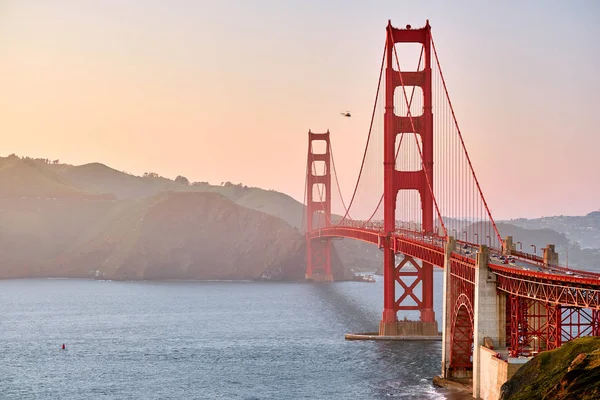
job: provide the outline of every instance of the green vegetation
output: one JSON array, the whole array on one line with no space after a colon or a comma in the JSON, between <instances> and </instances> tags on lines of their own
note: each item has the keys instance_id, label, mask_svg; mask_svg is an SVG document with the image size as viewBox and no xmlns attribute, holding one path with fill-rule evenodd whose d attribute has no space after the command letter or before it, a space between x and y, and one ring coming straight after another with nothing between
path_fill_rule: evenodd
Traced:
<instances>
[{"instance_id":1,"label":"green vegetation","mask_svg":"<svg viewBox=\"0 0 600 400\"><path fill-rule=\"evenodd\" d=\"M518 370L513 377L502 386L501 399L510 400L561 399L595 400L600 398L600 337L585 337L565 343L561 348L551 351L541 353Z\"/></svg>"}]
</instances>

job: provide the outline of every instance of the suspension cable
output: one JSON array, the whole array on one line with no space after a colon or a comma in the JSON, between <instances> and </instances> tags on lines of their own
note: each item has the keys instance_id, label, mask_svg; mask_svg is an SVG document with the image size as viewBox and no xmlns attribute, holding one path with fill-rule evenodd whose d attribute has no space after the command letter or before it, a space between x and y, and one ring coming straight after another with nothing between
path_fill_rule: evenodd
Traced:
<instances>
[{"instance_id":1,"label":"suspension cable","mask_svg":"<svg viewBox=\"0 0 600 400\"><path fill-rule=\"evenodd\" d=\"M370 222L377 212L382 203L384 198L383 192L382 194L376 208L375 209L367 221L363 224L363 228ZM397 162L401 147L404 136L404 132L401 133L399 142L396 151L394 159L394 163ZM413 86L411 93L409 104L409 110L412 105L416 88ZM417 67L417 72L421 66L422 59L424 50L422 46Z\"/></svg>"},{"instance_id":2,"label":"suspension cable","mask_svg":"<svg viewBox=\"0 0 600 400\"><path fill-rule=\"evenodd\" d=\"M346 218L351 207L354 201L357 191L359 183L363 170L371 136L374 119L377 106L377 102L379 95L380 90L386 51L387 43L384 47L379 76L378 84L372 114L368 135L366 144L361 165L354 190L349 204L348 209L345 214L342 218L339 223L341 224Z\"/></svg>"},{"instance_id":3,"label":"suspension cable","mask_svg":"<svg viewBox=\"0 0 600 400\"><path fill-rule=\"evenodd\" d=\"M440 76L447 100L448 101L454 123L457 130L462 147L466 156L467 161L476 185L478 191L480 195L483 202L500 244L502 243L501 235L500 235L495 222L492 216L480 186L474 170L468 153L457 120L449 95L445 81L440 64L434 41L431 34L431 42Z\"/></svg>"},{"instance_id":4,"label":"suspension cable","mask_svg":"<svg viewBox=\"0 0 600 400\"><path fill-rule=\"evenodd\" d=\"M323 194L319 185L317 185L317 189L318 191L321 208L322 211L325 216L325 220L327 225L333 225L331 220L331 216L327 215L327 211L325 210L324 193ZM312 148L309 148L309 151L312 158L311 167L311 174L314 170L314 175L317 176L317 173L315 164L314 153L312 152ZM312 140L310 143L310 147L312 147ZM314 216L310 216L311 219ZM312 192L310 194L312 197ZM330 147L330 142L329 145Z\"/></svg>"},{"instance_id":5,"label":"suspension cable","mask_svg":"<svg viewBox=\"0 0 600 400\"><path fill-rule=\"evenodd\" d=\"M334 156L332 146L330 142L330 146L331 160L333 173L335 178L335 182L339 193L342 205L348 217L348 219L352 220L352 219L349 213L349 208L346 207L341 190L335 165Z\"/></svg>"},{"instance_id":6,"label":"suspension cable","mask_svg":"<svg viewBox=\"0 0 600 400\"><path fill-rule=\"evenodd\" d=\"M421 160L421 165L426 178L429 190L433 200L436 211L440 220L440 222L444 232L444 236L447 236L447 232L434 194L430 179L428 175L424 164L423 157L421 149L417 136L412 115L410 111L410 106L408 103L408 97L406 93L406 89L404 85L398 57L397 52L395 46L393 46L394 53L397 65L398 65L398 71L400 79L403 92L403 96L407 106L407 115L409 118L419 153Z\"/></svg>"}]
</instances>

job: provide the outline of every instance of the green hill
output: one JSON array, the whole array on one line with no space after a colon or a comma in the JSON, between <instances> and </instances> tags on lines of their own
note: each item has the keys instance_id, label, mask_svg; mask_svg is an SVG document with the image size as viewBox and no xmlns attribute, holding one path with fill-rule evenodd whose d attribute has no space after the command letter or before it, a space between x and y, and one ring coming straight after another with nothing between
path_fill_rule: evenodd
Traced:
<instances>
[{"instance_id":1,"label":"green hill","mask_svg":"<svg viewBox=\"0 0 600 400\"><path fill-rule=\"evenodd\" d=\"M79 187L71 181L63 179L44 163L37 160L29 159L21 159L14 157L0 158L0 197L22 197L57 198L96 198L105 197L112 198L112 195L104 196L107 192L97 193L99 196L91 194Z\"/></svg>"},{"instance_id":2,"label":"green hill","mask_svg":"<svg viewBox=\"0 0 600 400\"><path fill-rule=\"evenodd\" d=\"M566 399L589 400L595 400L600 398L600 337L585 337L565 343L562 347L551 351L542 352L519 369L512 378L501 387L501 399L508 400L527 400L546 399L561 400Z\"/></svg>"}]
</instances>

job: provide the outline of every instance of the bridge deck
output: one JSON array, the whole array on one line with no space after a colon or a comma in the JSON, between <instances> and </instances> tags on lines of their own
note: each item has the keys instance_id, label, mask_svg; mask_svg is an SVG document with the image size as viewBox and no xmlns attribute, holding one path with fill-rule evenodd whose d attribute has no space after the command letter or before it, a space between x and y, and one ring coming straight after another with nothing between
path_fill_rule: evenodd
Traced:
<instances>
[{"instance_id":1,"label":"bridge deck","mask_svg":"<svg viewBox=\"0 0 600 400\"><path fill-rule=\"evenodd\" d=\"M500 260L501 250L492 248L489 268L497 275L498 289L512 294L562 305L600 309L600 274L587 271L571 269L559 266L545 266L540 257L520 252L513 252L510 264L505 264ZM307 233L307 239L314 240L321 238L349 238L375 244L381 249L386 240L392 240L392 246L396 254L403 254L440 267L444 266L444 250L446 238L434 235L425 235L419 232L399 230L389 236L380 228L364 228L349 226L330 226ZM458 240L459 247L451 256L451 262L464 267L460 278L472 281L474 275L467 272L466 268L474 268L479 245Z\"/></svg>"}]
</instances>

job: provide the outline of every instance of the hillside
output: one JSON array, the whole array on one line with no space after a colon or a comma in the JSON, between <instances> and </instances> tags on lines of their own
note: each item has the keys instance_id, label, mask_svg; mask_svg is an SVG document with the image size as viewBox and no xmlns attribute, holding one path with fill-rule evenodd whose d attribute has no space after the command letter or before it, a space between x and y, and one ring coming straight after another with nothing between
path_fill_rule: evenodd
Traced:
<instances>
[{"instance_id":1,"label":"hillside","mask_svg":"<svg viewBox=\"0 0 600 400\"><path fill-rule=\"evenodd\" d=\"M0 160L0 278L37 277L98 277L112 279L255 279L295 280L304 278L305 242L301 232L276 216L238 205L218 192L223 191L236 200L253 204L259 208L257 193L268 192L229 185L218 186L184 184L151 174L140 177L129 175L97 163L73 166L42 160L11 156ZM345 274L336 252L333 253L334 277L342 280ZM293 202L290 197L272 192L277 196Z\"/></svg>"},{"instance_id":2,"label":"hillside","mask_svg":"<svg viewBox=\"0 0 600 400\"><path fill-rule=\"evenodd\" d=\"M109 215L110 211L116 206L116 202L109 200L90 200L83 198L68 198L24 197L0 197L0 278L14 277L41 276L43 262L59 255L70 244L76 242L86 227L92 226Z\"/></svg>"},{"instance_id":3,"label":"hillside","mask_svg":"<svg viewBox=\"0 0 600 400\"><path fill-rule=\"evenodd\" d=\"M524 251L532 251L531 245L535 245L537 249L540 249L548 244L554 244L557 246L565 246L570 242L565 235L556 231L547 228L537 229L526 229L506 223L497 223L497 227L501 237L512 236L515 242L520 241Z\"/></svg>"},{"instance_id":4,"label":"hillside","mask_svg":"<svg viewBox=\"0 0 600 400\"><path fill-rule=\"evenodd\" d=\"M105 200L21 199L15 201L0 198L0 278L47 277L66 277L145 280L152 279L255 279L266 276L276 280L295 280L304 278L305 254L305 241L298 232L280 219L267 214L241 207L217 193L193 193L165 192L148 198L118 202ZM345 276L340 262L334 253L334 276L340 280Z\"/></svg>"},{"instance_id":5,"label":"hillside","mask_svg":"<svg viewBox=\"0 0 600 400\"><path fill-rule=\"evenodd\" d=\"M169 180L165 179L146 179L121 172L100 163L92 163L79 166L61 166L57 167L51 166L61 178L77 186L90 193L113 193L119 200L147 197L166 190L175 190L180 186Z\"/></svg>"},{"instance_id":6,"label":"hillside","mask_svg":"<svg viewBox=\"0 0 600 400\"><path fill-rule=\"evenodd\" d=\"M535 219L514 219L506 222L520 227L530 229L550 229L565 234L570 241L579 243L579 247L600 249L600 211L596 211L583 216L558 216L546 217Z\"/></svg>"},{"instance_id":7,"label":"hillside","mask_svg":"<svg viewBox=\"0 0 600 400\"><path fill-rule=\"evenodd\" d=\"M30 275L40 268L40 260L47 262L65 252L71 252L69 257L83 257L85 246L94 246L95 252L100 252L103 247L98 245L99 233L127 225L136 226L136 218L142 218L149 204L166 192L194 194L212 193L224 196L239 207L267 214L282 220L299 236L304 226L305 210L303 204L283 193L226 182L214 186L206 182L189 182L184 176L171 180L150 172L138 177L97 163L74 166L44 159L19 158L13 155L5 158L0 157L0 251L0 260L6 273L14 277L17 270ZM569 266L600 270L600 249L580 249L577 243L570 243L566 235L547 228L526 229L507 223L499 223L498 227L502 236L512 235L516 242L521 242L522 250L531 251L532 243L538 250L550 243L557 245L561 263L565 263L568 248ZM382 263L381 252L374 245L348 239L334 241L337 257L347 270L372 271L380 269ZM124 253L104 248L104 254L111 254L110 266L120 264ZM131 229L130 236L123 235L122 243L133 243L138 232ZM597 218L593 212L585 218ZM453 221L447 221L450 228Z\"/></svg>"},{"instance_id":8,"label":"hillside","mask_svg":"<svg viewBox=\"0 0 600 400\"><path fill-rule=\"evenodd\" d=\"M32 159L19 159L18 157L12 156L13 157L0 158L0 197L28 197L51 198L86 198L90 199L97 198L113 199L114 196L108 192L89 193L71 182L67 180L62 179L43 163Z\"/></svg>"},{"instance_id":9,"label":"hillside","mask_svg":"<svg viewBox=\"0 0 600 400\"><path fill-rule=\"evenodd\" d=\"M114 193L119 200L139 199L157 194L166 191L211 192L219 193L241 206L266 213L280 218L301 231L305 224L305 206L288 195L272 190L268 190L227 182L220 185L212 185L206 182L195 182L189 185L178 183L151 173L144 177L134 176L118 171L100 163L90 163L79 166L70 166L62 164L54 165L49 163L48 167L63 179L91 193ZM349 240L341 240L334 243L342 263L350 268L367 271L374 271L381 266L381 257L375 246L361 242Z\"/></svg>"},{"instance_id":10,"label":"hillside","mask_svg":"<svg viewBox=\"0 0 600 400\"><path fill-rule=\"evenodd\" d=\"M529 252L533 251L531 245L535 245L538 255L542 254L540 249L544 247L548 244L555 244L561 265L567 265L567 260L569 267L595 271L600 271L600 249L581 249L577 242L573 243L568 239L567 235L548 228L523 228L506 223L498 223L497 226L502 237L513 236L514 243L521 242L521 244L517 244L517 248Z\"/></svg>"},{"instance_id":11,"label":"hillside","mask_svg":"<svg viewBox=\"0 0 600 400\"><path fill-rule=\"evenodd\" d=\"M513 377L501 387L501 399L507 400L564 399L593 400L600 398L600 337L585 337L568 342L561 347L552 351L542 352L518 370Z\"/></svg>"},{"instance_id":12,"label":"hillside","mask_svg":"<svg viewBox=\"0 0 600 400\"><path fill-rule=\"evenodd\" d=\"M266 271L280 268L279 279L303 279L305 250L303 238L292 228L280 219L266 214L240 207L217 193L188 193L166 192L143 200L137 201L115 215L110 224L97 231L97 236L65 252L51 262L47 267L48 274L63 274L89 276L90 272L111 279L257 279Z\"/></svg>"}]
</instances>

